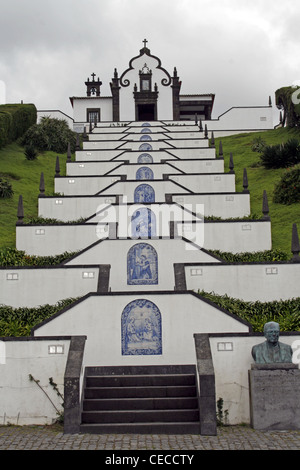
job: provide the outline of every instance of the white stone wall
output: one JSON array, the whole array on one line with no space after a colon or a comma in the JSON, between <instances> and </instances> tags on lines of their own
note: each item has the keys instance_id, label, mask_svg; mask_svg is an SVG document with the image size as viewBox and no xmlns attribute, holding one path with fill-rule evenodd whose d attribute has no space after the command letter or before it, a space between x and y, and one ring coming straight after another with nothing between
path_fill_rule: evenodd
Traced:
<instances>
[{"instance_id":1,"label":"white stone wall","mask_svg":"<svg viewBox=\"0 0 300 470\"><path fill-rule=\"evenodd\" d=\"M1 304L16 308L21 307L35 307L48 304L53 305L61 300L69 298L75 298L83 296L90 292L97 292L99 267L93 263L89 266L85 266L67 268L63 267L35 268L24 268L0 269L0 292Z\"/></svg>"},{"instance_id":2,"label":"white stone wall","mask_svg":"<svg viewBox=\"0 0 300 470\"><path fill-rule=\"evenodd\" d=\"M96 260L101 264L107 264L111 265L109 284L112 292L125 291L125 292L143 290L147 291L156 290L174 290L175 282L173 263L187 263L199 260L204 263L209 262L216 263L220 262L199 249L196 250L191 244L180 239L172 240L171 244L169 239L135 240L111 240L105 239L84 251L70 261L66 262L66 266L83 265L87 266L96 262ZM129 249L138 243L146 243L156 250L158 262L158 280L156 284L129 285L127 281L127 256Z\"/></svg>"},{"instance_id":3,"label":"white stone wall","mask_svg":"<svg viewBox=\"0 0 300 470\"><path fill-rule=\"evenodd\" d=\"M109 172L111 175L115 168L117 173L123 164L122 162L96 161L83 162L79 160L80 161L71 162L67 162L66 167L66 174L69 176L75 176L104 175Z\"/></svg>"},{"instance_id":4,"label":"white stone wall","mask_svg":"<svg viewBox=\"0 0 300 470\"><path fill-rule=\"evenodd\" d=\"M229 315L225 314L220 310L190 294L174 294L146 293L141 294L115 295L92 295L83 301L78 303L51 321L42 325L34 332L35 336L59 334L64 335L67 331L73 335L87 335L85 350L85 365L92 366L106 366L170 364L192 364L196 362L194 341L193 337L194 333L227 331L234 332L248 332L248 326ZM124 308L132 301L138 299L147 299L154 303L160 310L162 319L162 355L138 355L132 356L122 355L121 344L121 316Z\"/></svg>"},{"instance_id":5,"label":"white stone wall","mask_svg":"<svg viewBox=\"0 0 300 470\"><path fill-rule=\"evenodd\" d=\"M227 295L233 298L238 298L247 301L258 301L265 302L278 300L279 301L299 297L299 284L294 280L299 279L300 273L300 263L267 263L265 264L246 264L226 265L226 264L210 266L206 265L200 265L186 266L185 269L187 288L195 291L202 290L208 292L214 292L219 295Z\"/></svg>"},{"instance_id":6,"label":"white stone wall","mask_svg":"<svg viewBox=\"0 0 300 470\"><path fill-rule=\"evenodd\" d=\"M202 248L209 250L218 250L223 252L240 253L255 252L271 250L272 246L271 225L269 221L254 221L218 222L208 222L204 222L204 227L197 228L198 224L186 222L176 224L178 236L183 236L191 241L196 240L198 231L204 229L204 238Z\"/></svg>"},{"instance_id":7,"label":"white stone wall","mask_svg":"<svg viewBox=\"0 0 300 470\"><path fill-rule=\"evenodd\" d=\"M54 191L56 193L63 194L67 196L86 195L95 195L104 190L121 179L121 176L115 175L113 176L85 176L59 177L55 178Z\"/></svg>"},{"instance_id":8,"label":"white stone wall","mask_svg":"<svg viewBox=\"0 0 300 470\"><path fill-rule=\"evenodd\" d=\"M87 97L73 98L73 110L74 126L82 125L87 123L87 108L100 108L100 117L101 121L112 121L112 97L103 97Z\"/></svg>"},{"instance_id":9,"label":"white stone wall","mask_svg":"<svg viewBox=\"0 0 300 470\"><path fill-rule=\"evenodd\" d=\"M243 132L260 131L274 128L273 121L273 110L271 106L258 106L256 107L235 107L231 108L218 117L218 119L213 119L210 121L204 121L202 125L206 124L209 132L214 131L214 136L218 137L237 134Z\"/></svg>"},{"instance_id":10,"label":"white stone wall","mask_svg":"<svg viewBox=\"0 0 300 470\"><path fill-rule=\"evenodd\" d=\"M204 207L204 216L215 216L224 219L243 217L250 215L250 195L246 193L216 194L187 194L182 192L181 194L172 194L172 201L186 207L192 207L196 209L196 213L198 213L197 209L198 205L200 208Z\"/></svg>"},{"instance_id":11,"label":"white stone wall","mask_svg":"<svg viewBox=\"0 0 300 470\"><path fill-rule=\"evenodd\" d=\"M267 221L227 222L218 222L192 223L198 218L186 211L182 212L179 206L169 206L161 208L160 205L149 205L156 219L156 236L163 236L167 238L170 236L169 223L165 215L170 213L174 219L181 221L176 224L175 237L183 237L198 244L205 249L236 253L253 252L268 250L272 249L271 230L271 223ZM16 226L16 246L18 250L22 250L31 255L44 256L54 256L61 253L79 251L100 240L110 236L110 229L108 224L118 222L117 237L132 237L131 218L138 205L129 206L124 218L114 205L110 209L99 215L91 218L89 223L74 225ZM186 222L181 222L183 218Z\"/></svg>"},{"instance_id":12,"label":"white stone wall","mask_svg":"<svg viewBox=\"0 0 300 470\"><path fill-rule=\"evenodd\" d=\"M109 229L106 224L102 225L94 224L84 224L72 225L67 225L28 226L16 226L16 249L24 251L29 255L44 256L55 256L67 252L77 252L96 242L100 239L108 237L109 233Z\"/></svg>"},{"instance_id":13,"label":"white stone wall","mask_svg":"<svg viewBox=\"0 0 300 470\"><path fill-rule=\"evenodd\" d=\"M132 187L136 187L140 184L145 183L150 184L154 189L156 194L160 194L162 185L156 180L140 180L133 183L129 181L123 182L124 189L121 193L119 188L121 177L121 170L116 175L102 176L85 176L59 177L55 178L55 193L67 195L94 195L103 191L104 194L111 194L111 190L115 194L127 194L132 192ZM230 174L216 175L212 174L196 175L183 175L178 174L174 175L170 175L168 179L172 182L176 183L181 186L183 191L186 189L190 192L215 193L231 193L235 191L235 174ZM176 186L172 190L172 184L165 184L167 192L179 192ZM158 201L163 202L165 192L163 188L164 193L160 195ZM162 178L162 174L161 174L157 177L158 181ZM130 179L135 179L135 174L132 174ZM111 187L114 182L118 184Z\"/></svg>"},{"instance_id":14,"label":"white stone wall","mask_svg":"<svg viewBox=\"0 0 300 470\"><path fill-rule=\"evenodd\" d=\"M117 157L117 156L121 156L125 155L125 151L121 150L109 149L100 150L94 149L88 149L84 150L76 151L75 158L75 160L79 162L102 161L109 161Z\"/></svg>"},{"instance_id":15,"label":"white stone wall","mask_svg":"<svg viewBox=\"0 0 300 470\"><path fill-rule=\"evenodd\" d=\"M73 221L77 221L78 219L90 217L96 213L99 206L104 207L108 206L116 201L116 198L113 194L108 196L95 196L88 197L84 196L70 197L65 197L61 196L51 197L39 198L38 203L38 213L40 217L58 219L56 220L66 222Z\"/></svg>"},{"instance_id":16,"label":"white stone wall","mask_svg":"<svg viewBox=\"0 0 300 470\"><path fill-rule=\"evenodd\" d=\"M43 339L13 338L4 341L0 338L0 373L1 377L0 398L0 417L2 425L30 425L34 424L39 425L52 424L58 417L57 410L63 413L62 401L49 383L50 378L56 383L61 394L64 394L64 376L70 341L66 339L55 338L57 337ZM42 391L35 382L28 379L31 374L39 383Z\"/></svg>"}]
</instances>

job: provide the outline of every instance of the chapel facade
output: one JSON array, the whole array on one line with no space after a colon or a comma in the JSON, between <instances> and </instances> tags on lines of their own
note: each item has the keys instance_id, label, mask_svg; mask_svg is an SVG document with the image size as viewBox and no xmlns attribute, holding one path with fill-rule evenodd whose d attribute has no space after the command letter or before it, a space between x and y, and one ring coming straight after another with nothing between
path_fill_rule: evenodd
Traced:
<instances>
[{"instance_id":1,"label":"chapel facade","mask_svg":"<svg viewBox=\"0 0 300 470\"><path fill-rule=\"evenodd\" d=\"M182 83L175 67L171 75L163 66L160 59L151 53L146 40L143 40L144 46L140 49L139 54L130 60L128 68L119 75L116 67L110 83L111 96L101 96L101 81L94 73L85 81L86 91L86 96L76 97L74 96L70 98L74 114L74 128L78 130L85 124L106 121L114 122L135 121L156 121L160 120L189 121L195 119L195 115L201 120L211 120L215 94L196 94L184 95L180 93Z\"/></svg>"}]
</instances>

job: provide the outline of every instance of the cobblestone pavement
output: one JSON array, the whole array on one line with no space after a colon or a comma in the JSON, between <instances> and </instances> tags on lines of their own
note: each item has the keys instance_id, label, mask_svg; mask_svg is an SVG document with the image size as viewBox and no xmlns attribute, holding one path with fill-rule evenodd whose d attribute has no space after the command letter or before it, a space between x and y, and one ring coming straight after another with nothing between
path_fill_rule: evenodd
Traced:
<instances>
[{"instance_id":1,"label":"cobblestone pavement","mask_svg":"<svg viewBox=\"0 0 300 470\"><path fill-rule=\"evenodd\" d=\"M61 426L0 426L0 451L9 450L90 450L123 451L152 450L174 451L181 450L189 451L206 450L300 450L300 431L258 431L246 426L231 426L218 428L217 436L179 435L139 435L135 434L125 435L116 434L112 435L76 434L63 434Z\"/></svg>"}]
</instances>

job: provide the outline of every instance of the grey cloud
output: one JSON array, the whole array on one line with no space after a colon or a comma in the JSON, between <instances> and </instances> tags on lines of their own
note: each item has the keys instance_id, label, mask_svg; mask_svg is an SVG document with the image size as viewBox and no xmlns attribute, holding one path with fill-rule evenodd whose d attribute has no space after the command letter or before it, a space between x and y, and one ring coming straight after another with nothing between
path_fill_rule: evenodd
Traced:
<instances>
[{"instance_id":1,"label":"grey cloud","mask_svg":"<svg viewBox=\"0 0 300 470\"><path fill-rule=\"evenodd\" d=\"M127 67L130 59L139 53L144 37L149 40L148 46L153 54L160 57L165 68L172 72L175 65L183 82L182 89L184 93L216 93L215 112L220 114L233 105L264 105L279 84L283 86L296 79L294 66L290 65L288 51L286 51L284 71L279 65L278 48L283 39L294 44L297 40L297 20L294 14L297 3L293 0L284 4L278 0L253 1L235 0L152 0L150 4L136 0L11 0L1 5L0 30L0 79L6 82L7 97L10 102L22 99L28 102L35 102L38 108L60 109L67 113L71 112L69 96L85 94L84 80L94 71L103 81L102 94L110 93L109 82L116 66L120 73Z\"/></svg>"}]
</instances>

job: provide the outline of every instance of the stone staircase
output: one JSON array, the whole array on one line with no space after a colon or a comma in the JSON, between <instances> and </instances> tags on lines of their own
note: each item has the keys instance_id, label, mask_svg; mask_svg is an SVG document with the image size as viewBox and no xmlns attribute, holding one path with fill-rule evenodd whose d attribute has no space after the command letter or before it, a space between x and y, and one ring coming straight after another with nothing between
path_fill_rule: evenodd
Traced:
<instances>
[{"instance_id":1,"label":"stone staircase","mask_svg":"<svg viewBox=\"0 0 300 470\"><path fill-rule=\"evenodd\" d=\"M110 433L128 433L151 434L155 433L166 434L199 434L200 428L196 373L195 366L186 365L182 366L142 366L110 367L89 367L85 369L80 432L101 434Z\"/></svg>"}]
</instances>

